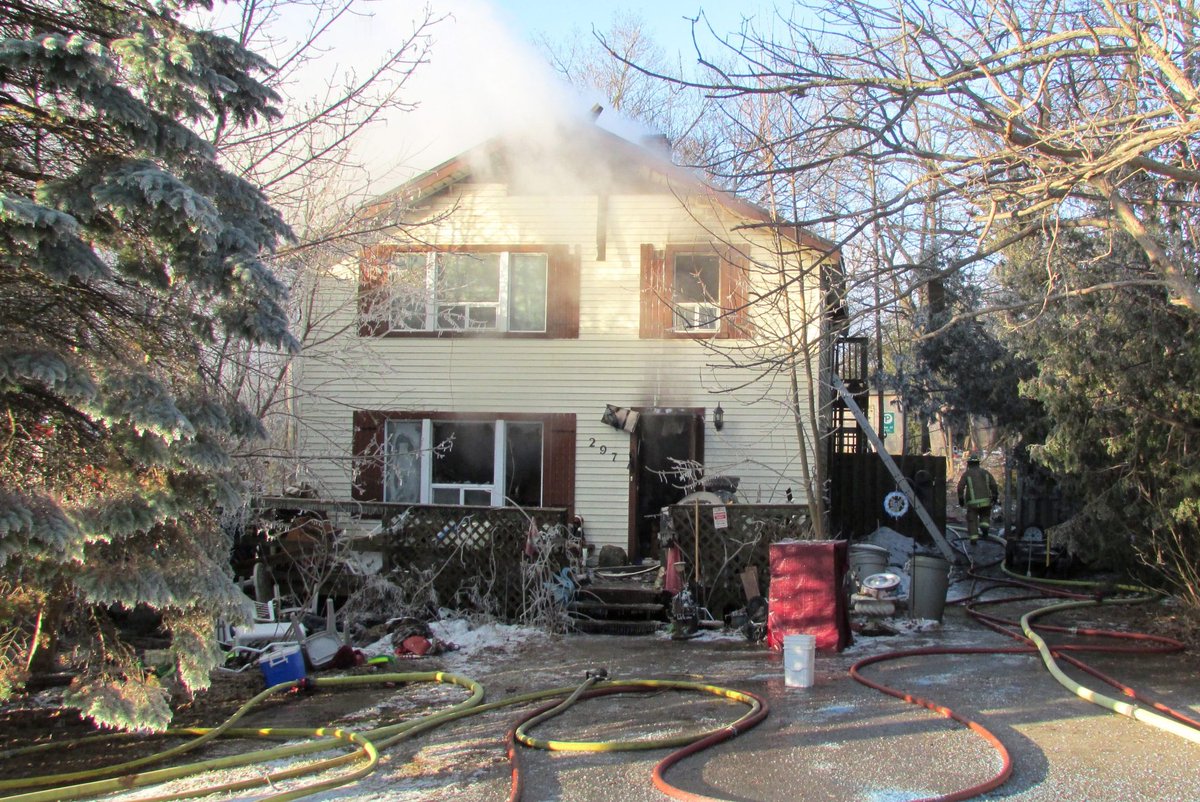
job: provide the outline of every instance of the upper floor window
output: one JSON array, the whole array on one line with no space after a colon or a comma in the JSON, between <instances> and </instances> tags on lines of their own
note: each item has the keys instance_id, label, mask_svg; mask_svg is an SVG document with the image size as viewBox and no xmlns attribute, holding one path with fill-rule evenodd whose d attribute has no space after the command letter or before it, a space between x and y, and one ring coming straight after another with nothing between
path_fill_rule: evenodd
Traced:
<instances>
[{"instance_id":1,"label":"upper floor window","mask_svg":"<svg viewBox=\"0 0 1200 802\"><path fill-rule=\"evenodd\" d=\"M486 248L439 251L409 251L388 247L371 249L364 257L360 298L361 334L480 334L553 337L578 337L578 259L559 246L542 250Z\"/></svg>"},{"instance_id":2,"label":"upper floor window","mask_svg":"<svg viewBox=\"0 0 1200 802\"><path fill-rule=\"evenodd\" d=\"M547 253L519 253L503 252L481 253L456 252L452 253L395 253L390 259L385 287L387 323L392 330L447 331L480 330L527 332L546 332L548 257Z\"/></svg>"},{"instance_id":3,"label":"upper floor window","mask_svg":"<svg viewBox=\"0 0 1200 802\"><path fill-rule=\"evenodd\" d=\"M643 244L641 251L641 289L640 336L646 338L707 336L722 338L745 338L751 336L747 298L748 275L743 257L731 248L708 245L657 247Z\"/></svg>"}]
</instances>

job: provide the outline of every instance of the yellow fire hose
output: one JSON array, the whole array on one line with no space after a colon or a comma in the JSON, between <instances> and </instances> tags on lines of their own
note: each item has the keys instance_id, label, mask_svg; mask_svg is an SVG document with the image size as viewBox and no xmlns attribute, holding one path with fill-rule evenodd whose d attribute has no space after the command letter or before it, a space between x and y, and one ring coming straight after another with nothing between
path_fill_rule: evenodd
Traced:
<instances>
[{"instance_id":1,"label":"yellow fire hose","mask_svg":"<svg viewBox=\"0 0 1200 802\"><path fill-rule=\"evenodd\" d=\"M1066 674L1060 667L1052 649L1035 630L1032 623L1035 619L1067 610L1116 604L1137 604L1150 602L1159 596L1157 592L1144 586L1131 584L1113 584L1111 590L1134 595L1118 598L1109 597L1066 601L1048 605L1031 611L1021 617L1020 626L1025 636L1035 645L1046 668L1059 684L1080 698L1108 710L1181 737L1194 743L1200 743L1200 730L1139 706L1113 698L1081 684ZM1003 572L1023 583L1095 590L1099 587L1095 581L1039 578L1034 582L1011 571L1006 565L1002 565Z\"/></svg>"},{"instance_id":2,"label":"yellow fire hose","mask_svg":"<svg viewBox=\"0 0 1200 802\"><path fill-rule=\"evenodd\" d=\"M376 734L390 735L406 727L415 727L422 719L358 734L335 728L235 728L231 726L255 705L270 695L287 691L304 684L305 679L276 685L253 697L219 727L170 730L166 734L199 736L186 744L137 760L93 770L4 781L1 789L38 788L44 789L2 798L1 802L52 802L75 799L157 784L207 771L221 770L327 751L345 745L357 746L353 753L246 780L223 783L178 794L167 794L153 799L162 800L240 790L323 771L356 759L365 759L365 764L354 772L267 798L280 801L294 799L351 782L371 772L377 763L379 747L371 740ZM174 757L219 736L235 737L284 738L308 737L322 740L284 746L151 771L111 775ZM471 691L470 697L449 710L428 718L437 718L478 705L484 694L483 686L470 679L442 671L319 678L309 680L317 688L404 682L438 682L456 684Z\"/></svg>"},{"instance_id":3,"label":"yellow fire hose","mask_svg":"<svg viewBox=\"0 0 1200 802\"><path fill-rule=\"evenodd\" d=\"M1080 684L1062 671L1050 648L1042 637L1034 631L1031 622L1036 618L1053 613L1077 608L1098 606L1102 604L1139 603L1150 600L1153 596L1143 596L1130 599L1111 599L1063 602L1043 607L1029 612L1021 617L1020 624L1025 636L1035 644L1047 669L1058 682L1077 696L1091 703L1194 742L1200 744L1200 731L1159 714L1113 698Z\"/></svg>"},{"instance_id":4,"label":"yellow fire hose","mask_svg":"<svg viewBox=\"0 0 1200 802\"><path fill-rule=\"evenodd\" d=\"M315 678L282 683L258 693L218 727L169 729L165 734L197 736L186 743L146 757L96 769L1 781L0 790L39 789L0 798L0 802L58 802L145 787L205 772L247 766L353 746L353 752L259 776L143 798L138 802L156 802L238 791L323 772L350 762L363 762L356 770L264 798L278 802L296 799L353 782L371 773L378 763L380 751L397 742L464 717L515 705L565 696L569 697L549 712L522 724L522 743L535 748L578 751L608 751L663 748L691 744L716 733L740 731L746 721L766 715L761 702L753 695L701 683L664 680L601 681L600 677L591 677L582 685L525 693L483 705L484 687L472 679L444 672L417 672ZM613 742L582 742L533 739L523 732L572 705L585 691L607 690L611 692L661 689L707 692L749 705L751 710L734 723L710 732L639 741ZM458 685L471 692L467 699L437 713L356 733L336 728L237 728L232 726L263 699L310 683L317 688L412 682L434 682ZM321 739L149 771L133 771L189 752L218 737L255 738L316 738ZM62 746L44 744L6 752L10 757ZM83 739L87 743L130 736L119 734Z\"/></svg>"},{"instance_id":5,"label":"yellow fire hose","mask_svg":"<svg viewBox=\"0 0 1200 802\"><path fill-rule=\"evenodd\" d=\"M718 730L738 729L740 724L756 715L763 707L761 700L743 692L702 683L666 680L628 680L617 682L598 681L594 678L576 688L570 696L558 705L520 724L515 731L515 739L527 747L553 751L596 752L650 750L685 746L710 735L717 730L658 738L626 741L579 741L534 738L528 734L528 730L560 714L574 704L583 693L594 685L597 689L614 688L633 690L652 690L659 689L704 692L745 704L751 708L733 724L723 726Z\"/></svg>"}]
</instances>

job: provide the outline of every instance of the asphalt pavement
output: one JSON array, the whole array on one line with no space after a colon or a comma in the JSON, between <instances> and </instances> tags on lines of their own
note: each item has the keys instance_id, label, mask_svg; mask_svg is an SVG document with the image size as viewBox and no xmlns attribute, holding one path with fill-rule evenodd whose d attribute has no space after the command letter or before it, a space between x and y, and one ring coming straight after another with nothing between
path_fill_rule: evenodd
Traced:
<instances>
[{"instance_id":1,"label":"asphalt pavement","mask_svg":"<svg viewBox=\"0 0 1200 802\"><path fill-rule=\"evenodd\" d=\"M412 670L444 669L476 678L488 689L488 699L580 683L588 671L604 667L614 679L669 679L701 682L756 693L769 703L770 713L758 727L683 761L666 771L667 782L691 794L744 802L806 800L885 802L954 796L995 779L1005 766L998 751L976 732L951 719L884 694L852 680L848 669L863 658L913 649L1011 649L1018 644L973 622L959 606L948 606L941 624L896 635L858 638L844 653L818 653L814 685L805 689L786 686L782 656L735 634L707 634L694 640L674 641L662 634L636 637L581 635L536 638L509 649L413 660ZM1001 786L975 798L1029 802L1147 802L1200 800L1200 745L1101 709L1069 694L1030 653L921 654L864 667L864 676L946 708L992 731L1011 756L1011 774ZM509 709L475 716L389 749L372 777L317 799L490 802L507 797L511 779L502 739L516 713ZM664 691L582 702L537 730L540 738L624 741L718 728L741 714L745 706L705 694ZM670 750L586 753L521 749L525 800L636 802L670 799L652 783L652 769ZM1106 654L1089 659L1100 669L1196 717L1200 695L1196 661L1190 654ZM397 698L373 700L356 718L365 721L418 703ZM1069 623L1105 625L1103 608ZM458 690L440 692L448 703Z\"/></svg>"}]
</instances>

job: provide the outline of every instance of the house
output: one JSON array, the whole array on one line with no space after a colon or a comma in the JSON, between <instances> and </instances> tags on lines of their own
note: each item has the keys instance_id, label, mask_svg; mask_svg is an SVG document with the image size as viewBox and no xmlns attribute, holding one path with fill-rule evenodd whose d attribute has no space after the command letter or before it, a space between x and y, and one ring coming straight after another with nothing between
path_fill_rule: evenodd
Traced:
<instances>
[{"instance_id":1,"label":"house","mask_svg":"<svg viewBox=\"0 0 1200 802\"><path fill-rule=\"evenodd\" d=\"M667 154L587 125L518 140L497 139L452 159L373 202L362 214L380 234L339 266L338 279L321 290L320 320L342 361L301 358L295 369L298 454L322 497L403 504L564 507L583 520L589 543L620 545L634 559L657 554L658 510L696 488L696 476L737 476L740 502L805 502L806 472L815 465L810 410L821 409L817 378L829 329L824 292L836 259L829 242L776 220L769 212L709 186L669 162ZM797 434L797 397L806 433L802 445Z\"/></svg>"}]
</instances>

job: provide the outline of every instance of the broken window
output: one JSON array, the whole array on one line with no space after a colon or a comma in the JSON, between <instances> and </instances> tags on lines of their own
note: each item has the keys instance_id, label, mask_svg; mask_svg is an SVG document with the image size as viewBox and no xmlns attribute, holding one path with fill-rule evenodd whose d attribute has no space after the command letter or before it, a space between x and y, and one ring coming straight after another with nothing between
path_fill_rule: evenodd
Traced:
<instances>
[{"instance_id":1,"label":"broken window","mask_svg":"<svg viewBox=\"0 0 1200 802\"><path fill-rule=\"evenodd\" d=\"M496 424L470 421L434 421L432 425L432 441L435 447L431 471L431 502L437 504L480 506L492 506L495 477L495 446Z\"/></svg>"},{"instance_id":2,"label":"broken window","mask_svg":"<svg viewBox=\"0 0 1200 802\"><path fill-rule=\"evenodd\" d=\"M672 302L674 313L674 329L684 331L693 330L714 331L718 328L721 311L719 304L720 292L720 259L712 253L678 252L673 255Z\"/></svg>"},{"instance_id":3,"label":"broken window","mask_svg":"<svg viewBox=\"0 0 1200 802\"><path fill-rule=\"evenodd\" d=\"M573 507L576 445L575 415L567 413L452 413L360 410L353 413L352 497L360 501L386 501L396 503L434 503L435 491L442 503Z\"/></svg>"},{"instance_id":4,"label":"broken window","mask_svg":"<svg viewBox=\"0 0 1200 802\"><path fill-rule=\"evenodd\" d=\"M383 426L383 501L397 503L427 503L468 506L503 506L510 503L532 507L542 506L543 423L539 421L511 420L480 421L419 419L385 419Z\"/></svg>"},{"instance_id":5,"label":"broken window","mask_svg":"<svg viewBox=\"0 0 1200 802\"><path fill-rule=\"evenodd\" d=\"M641 247L641 296L639 333L642 338L686 338L690 337L747 338L752 336L748 300L749 272L745 255L733 248L713 245L669 246L662 248L644 243Z\"/></svg>"}]
</instances>

